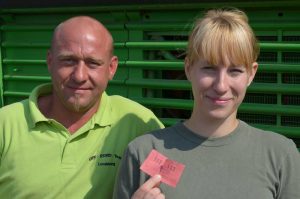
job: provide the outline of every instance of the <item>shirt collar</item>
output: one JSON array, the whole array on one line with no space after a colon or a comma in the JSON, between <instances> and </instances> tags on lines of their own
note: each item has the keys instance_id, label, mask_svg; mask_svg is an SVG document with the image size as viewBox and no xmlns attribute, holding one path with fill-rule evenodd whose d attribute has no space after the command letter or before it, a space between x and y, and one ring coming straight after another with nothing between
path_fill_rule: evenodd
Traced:
<instances>
[{"instance_id":1,"label":"shirt collar","mask_svg":"<svg viewBox=\"0 0 300 199\"><path fill-rule=\"evenodd\" d=\"M32 128L35 127L38 122L47 122L50 120L44 116L41 112L38 107L38 97L44 95L51 93L52 89L52 85L49 83L45 84L43 84L36 87L31 93L29 97L29 109L32 121L29 122L29 126Z\"/></svg>"},{"instance_id":2,"label":"shirt collar","mask_svg":"<svg viewBox=\"0 0 300 199\"><path fill-rule=\"evenodd\" d=\"M108 126L114 123L115 118L116 119L114 110L111 103L109 96L105 93L107 92L103 92L98 110L93 117L94 121L94 123L99 125L100 126Z\"/></svg>"},{"instance_id":3,"label":"shirt collar","mask_svg":"<svg viewBox=\"0 0 300 199\"><path fill-rule=\"evenodd\" d=\"M48 94L52 92L52 85L51 83L47 83L36 87L31 93L29 97L29 108L31 117L31 121L29 121L29 127L34 128L38 122L48 122L51 120L47 118L41 113L41 112L38 107L38 98L41 96ZM109 96L105 93L107 92L103 92L100 103L98 109L98 110L91 119L90 119L94 127L95 123L96 124L100 126L106 126L110 125L115 122L114 121L116 117L115 118L115 113L111 104L111 102Z\"/></svg>"}]
</instances>

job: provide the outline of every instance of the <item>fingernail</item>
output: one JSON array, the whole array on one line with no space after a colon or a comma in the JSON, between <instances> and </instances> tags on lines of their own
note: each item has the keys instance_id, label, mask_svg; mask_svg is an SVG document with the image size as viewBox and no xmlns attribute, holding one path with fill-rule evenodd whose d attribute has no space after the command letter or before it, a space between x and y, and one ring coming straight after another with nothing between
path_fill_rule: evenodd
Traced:
<instances>
[{"instance_id":1,"label":"fingernail","mask_svg":"<svg viewBox=\"0 0 300 199\"><path fill-rule=\"evenodd\" d=\"M161 180L161 175L155 175L154 178L158 180Z\"/></svg>"}]
</instances>

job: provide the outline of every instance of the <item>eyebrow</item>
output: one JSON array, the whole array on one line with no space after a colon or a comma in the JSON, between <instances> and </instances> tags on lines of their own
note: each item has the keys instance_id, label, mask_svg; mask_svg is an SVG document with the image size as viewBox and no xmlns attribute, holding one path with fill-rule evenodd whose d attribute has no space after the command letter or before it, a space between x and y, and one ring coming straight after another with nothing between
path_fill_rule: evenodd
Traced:
<instances>
[{"instance_id":1,"label":"eyebrow","mask_svg":"<svg viewBox=\"0 0 300 199\"><path fill-rule=\"evenodd\" d=\"M58 55L58 59L72 58L79 59L78 56L74 55L70 53L62 53ZM105 62L101 59L95 58L90 56L85 58L84 57L84 61L94 61L99 63L102 64Z\"/></svg>"},{"instance_id":2,"label":"eyebrow","mask_svg":"<svg viewBox=\"0 0 300 199\"><path fill-rule=\"evenodd\" d=\"M60 55L59 53L57 57L60 59L65 58L74 58L78 57L70 53L60 53Z\"/></svg>"},{"instance_id":3,"label":"eyebrow","mask_svg":"<svg viewBox=\"0 0 300 199\"><path fill-rule=\"evenodd\" d=\"M105 62L101 59L99 59L92 57L87 57L83 60L88 61L94 61L99 63L103 63Z\"/></svg>"}]
</instances>

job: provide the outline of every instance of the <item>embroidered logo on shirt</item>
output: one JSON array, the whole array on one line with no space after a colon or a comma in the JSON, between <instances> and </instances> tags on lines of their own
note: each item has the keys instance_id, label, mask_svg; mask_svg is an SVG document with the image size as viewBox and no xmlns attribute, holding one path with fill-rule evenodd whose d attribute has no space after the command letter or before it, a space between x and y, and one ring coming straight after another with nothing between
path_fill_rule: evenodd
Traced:
<instances>
[{"instance_id":1,"label":"embroidered logo on shirt","mask_svg":"<svg viewBox=\"0 0 300 199\"><path fill-rule=\"evenodd\" d=\"M121 160L121 156L120 156L116 154L105 153L101 153L101 154L94 155L89 158L88 160L91 161L97 161L97 166L116 166L116 161L120 161Z\"/></svg>"}]
</instances>

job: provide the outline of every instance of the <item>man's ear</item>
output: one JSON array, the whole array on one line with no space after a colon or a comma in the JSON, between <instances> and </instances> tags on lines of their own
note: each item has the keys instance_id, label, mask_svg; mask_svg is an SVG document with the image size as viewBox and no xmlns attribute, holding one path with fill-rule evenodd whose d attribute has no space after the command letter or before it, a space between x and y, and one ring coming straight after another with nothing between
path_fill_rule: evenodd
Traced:
<instances>
[{"instance_id":1,"label":"man's ear","mask_svg":"<svg viewBox=\"0 0 300 199\"><path fill-rule=\"evenodd\" d=\"M110 59L109 72L109 80L112 80L115 74L118 67L118 57L116 56L112 56L111 61Z\"/></svg>"},{"instance_id":2,"label":"man's ear","mask_svg":"<svg viewBox=\"0 0 300 199\"><path fill-rule=\"evenodd\" d=\"M52 72L50 72L53 59L52 60L52 55L50 50L48 50L47 55L47 59L46 59L48 71L50 73Z\"/></svg>"},{"instance_id":3,"label":"man's ear","mask_svg":"<svg viewBox=\"0 0 300 199\"><path fill-rule=\"evenodd\" d=\"M190 73L191 67L189 59L186 57L184 61L184 64L185 74L187 78L187 80L191 81L190 80Z\"/></svg>"},{"instance_id":4,"label":"man's ear","mask_svg":"<svg viewBox=\"0 0 300 199\"><path fill-rule=\"evenodd\" d=\"M247 83L248 87L252 82L254 78L258 68L258 63L256 62L254 62L251 67L249 76L248 81L248 85Z\"/></svg>"}]
</instances>

